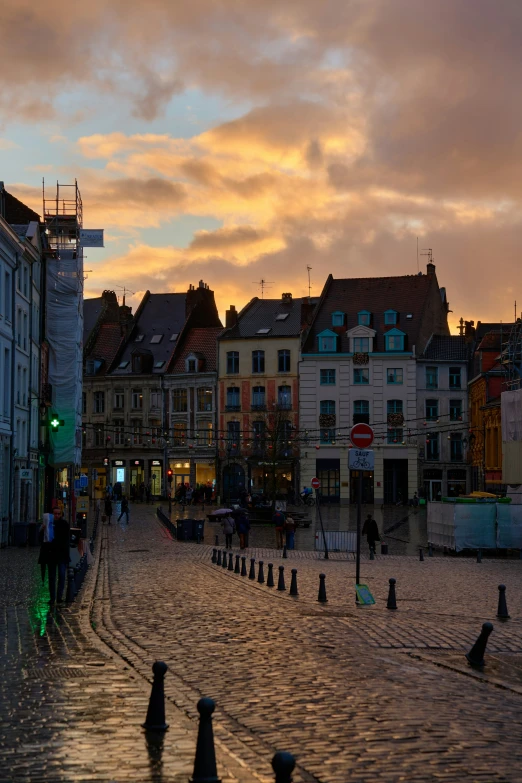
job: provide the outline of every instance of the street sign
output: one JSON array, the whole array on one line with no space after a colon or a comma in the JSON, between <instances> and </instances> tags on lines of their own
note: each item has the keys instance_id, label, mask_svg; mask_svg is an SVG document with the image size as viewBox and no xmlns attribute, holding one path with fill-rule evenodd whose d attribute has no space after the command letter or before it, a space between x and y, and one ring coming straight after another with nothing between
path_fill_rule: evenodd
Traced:
<instances>
[{"instance_id":1,"label":"street sign","mask_svg":"<svg viewBox=\"0 0 522 783\"><path fill-rule=\"evenodd\" d=\"M80 488L87 488L88 486L88 476L84 474L81 474L80 477L79 482L80 480Z\"/></svg>"},{"instance_id":2,"label":"street sign","mask_svg":"<svg viewBox=\"0 0 522 783\"><path fill-rule=\"evenodd\" d=\"M364 605L371 605L375 604L375 600L370 591L367 585L363 584L356 584L356 593L359 604Z\"/></svg>"},{"instance_id":3,"label":"street sign","mask_svg":"<svg viewBox=\"0 0 522 783\"><path fill-rule=\"evenodd\" d=\"M81 487L80 479L75 479L74 482L74 486L75 496L77 496L76 493L80 491Z\"/></svg>"},{"instance_id":4,"label":"street sign","mask_svg":"<svg viewBox=\"0 0 522 783\"><path fill-rule=\"evenodd\" d=\"M317 477L313 477L311 481L311 487L316 490L320 488L320 482L318 478Z\"/></svg>"},{"instance_id":5,"label":"street sign","mask_svg":"<svg viewBox=\"0 0 522 783\"><path fill-rule=\"evenodd\" d=\"M30 481L32 481L33 474L33 470L31 469L21 469L20 472L20 479Z\"/></svg>"},{"instance_id":6,"label":"street sign","mask_svg":"<svg viewBox=\"0 0 522 783\"><path fill-rule=\"evenodd\" d=\"M352 427L350 434L350 438L353 445L363 449L368 449L371 445L374 438L374 434L372 429L367 423L359 423Z\"/></svg>"},{"instance_id":7,"label":"street sign","mask_svg":"<svg viewBox=\"0 0 522 783\"><path fill-rule=\"evenodd\" d=\"M348 468L355 470L374 470L374 450L353 448L349 450Z\"/></svg>"}]
</instances>

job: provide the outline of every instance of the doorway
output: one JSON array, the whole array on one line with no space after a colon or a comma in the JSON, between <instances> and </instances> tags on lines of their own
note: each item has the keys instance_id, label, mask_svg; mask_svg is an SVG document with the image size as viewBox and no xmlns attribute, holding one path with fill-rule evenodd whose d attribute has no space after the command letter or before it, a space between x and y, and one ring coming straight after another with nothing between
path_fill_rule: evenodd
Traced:
<instances>
[{"instance_id":1,"label":"doorway","mask_svg":"<svg viewBox=\"0 0 522 783\"><path fill-rule=\"evenodd\" d=\"M320 497L322 503L330 503L339 502L340 498L340 460L336 459L320 459L316 461L316 475L320 482Z\"/></svg>"},{"instance_id":2,"label":"doorway","mask_svg":"<svg viewBox=\"0 0 522 783\"><path fill-rule=\"evenodd\" d=\"M231 502L231 500L237 500L245 489L245 470L237 463L224 466L223 473L223 502Z\"/></svg>"},{"instance_id":3,"label":"doorway","mask_svg":"<svg viewBox=\"0 0 522 783\"><path fill-rule=\"evenodd\" d=\"M407 504L408 500L408 459L384 459L384 504Z\"/></svg>"},{"instance_id":4,"label":"doorway","mask_svg":"<svg viewBox=\"0 0 522 783\"><path fill-rule=\"evenodd\" d=\"M442 496L442 470L436 469L426 469L423 474L424 484L424 492L427 501L440 501Z\"/></svg>"},{"instance_id":5,"label":"doorway","mask_svg":"<svg viewBox=\"0 0 522 783\"><path fill-rule=\"evenodd\" d=\"M373 504L374 500L374 489L373 472L369 471L363 471L362 504ZM357 503L358 499L359 479L359 470L350 470L350 503Z\"/></svg>"}]
</instances>

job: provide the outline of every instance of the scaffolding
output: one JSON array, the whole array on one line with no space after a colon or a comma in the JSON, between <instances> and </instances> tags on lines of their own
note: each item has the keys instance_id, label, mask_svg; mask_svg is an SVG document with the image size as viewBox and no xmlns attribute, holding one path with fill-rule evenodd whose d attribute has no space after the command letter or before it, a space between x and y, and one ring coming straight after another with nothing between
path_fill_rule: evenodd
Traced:
<instances>
[{"instance_id":1,"label":"scaffolding","mask_svg":"<svg viewBox=\"0 0 522 783\"><path fill-rule=\"evenodd\" d=\"M514 391L522 388L522 319L518 317L510 329L508 338L502 342L501 353L501 364L503 372L503 389L506 391Z\"/></svg>"},{"instance_id":2,"label":"scaffolding","mask_svg":"<svg viewBox=\"0 0 522 783\"><path fill-rule=\"evenodd\" d=\"M43 209L45 228L48 239L48 246L50 250L59 253L65 251L77 252L80 239L80 230L83 224L83 208L81 196L76 180L74 185L60 185L57 181L55 195L51 198L46 198L45 185L44 180L42 185L43 193Z\"/></svg>"}]
</instances>

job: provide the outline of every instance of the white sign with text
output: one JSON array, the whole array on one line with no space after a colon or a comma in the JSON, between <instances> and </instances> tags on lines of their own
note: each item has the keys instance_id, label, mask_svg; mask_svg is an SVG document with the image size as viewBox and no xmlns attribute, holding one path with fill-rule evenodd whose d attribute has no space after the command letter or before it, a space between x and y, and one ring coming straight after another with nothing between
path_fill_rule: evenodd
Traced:
<instances>
[{"instance_id":1,"label":"white sign with text","mask_svg":"<svg viewBox=\"0 0 522 783\"><path fill-rule=\"evenodd\" d=\"M374 470L374 450L353 448L349 451L348 468L355 470Z\"/></svg>"}]
</instances>

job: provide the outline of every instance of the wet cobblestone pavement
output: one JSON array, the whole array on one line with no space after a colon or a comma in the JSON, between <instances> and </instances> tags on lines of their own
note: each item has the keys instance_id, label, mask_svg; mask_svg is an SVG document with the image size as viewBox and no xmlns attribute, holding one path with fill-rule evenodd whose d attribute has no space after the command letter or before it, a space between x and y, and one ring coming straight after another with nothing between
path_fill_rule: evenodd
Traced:
<instances>
[{"instance_id":1,"label":"wet cobblestone pavement","mask_svg":"<svg viewBox=\"0 0 522 783\"><path fill-rule=\"evenodd\" d=\"M220 777L225 781L272 781L270 760L275 750L287 749L298 757L294 781L489 781L522 782L522 562L429 557L423 561L400 553L363 560L362 576L377 599L375 607L354 606L355 565L352 557L335 553L327 563L315 552L303 549L290 553L286 561L262 539L246 555L275 566L284 565L287 591L279 592L211 564L212 546L175 542L148 506L132 509L131 523L102 527L97 561L75 606L49 614L39 581L36 551L0 551L1 668L0 705L0 780L189 781L196 737L196 703L201 694L216 699L215 729ZM147 744L142 728L150 687L151 666L155 659L165 660L170 668L166 680L168 730L162 749ZM464 656L486 619L494 623L484 674L468 668ZM506 584L510 620L503 624L495 619L499 582ZM397 578L397 612L384 608L389 578ZM316 602L320 573L326 573L327 605ZM290 568L297 568L299 597L289 597Z\"/></svg>"}]
</instances>

